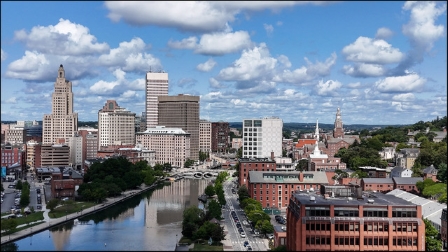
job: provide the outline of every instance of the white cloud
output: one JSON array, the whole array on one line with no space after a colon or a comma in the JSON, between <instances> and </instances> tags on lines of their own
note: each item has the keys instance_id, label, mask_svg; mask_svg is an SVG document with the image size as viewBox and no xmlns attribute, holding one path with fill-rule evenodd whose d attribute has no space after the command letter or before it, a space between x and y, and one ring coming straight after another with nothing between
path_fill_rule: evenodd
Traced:
<instances>
[{"instance_id":1,"label":"white cloud","mask_svg":"<svg viewBox=\"0 0 448 252\"><path fill-rule=\"evenodd\" d=\"M393 32L389 29L385 27L382 27L378 29L376 35L375 34L375 39L386 39L390 38L393 34Z\"/></svg>"},{"instance_id":2,"label":"white cloud","mask_svg":"<svg viewBox=\"0 0 448 252\"><path fill-rule=\"evenodd\" d=\"M218 81L214 78L210 78L209 81L210 87L215 88L220 88L224 87L218 82L220 81Z\"/></svg>"},{"instance_id":3,"label":"white cloud","mask_svg":"<svg viewBox=\"0 0 448 252\"><path fill-rule=\"evenodd\" d=\"M172 1L140 1L133 2L121 1L106 1L105 6L109 11L108 17L116 23L122 19L127 23L138 26L147 25L154 25L173 28L183 31L204 32L230 31L229 24L236 19L236 15L244 11L254 12L269 9L274 11L278 11L284 8L296 5L325 5L327 2L318 2L310 1L306 2L296 1L263 1L259 2L243 1L184 1L180 2Z\"/></svg>"},{"instance_id":4,"label":"white cloud","mask_svg":"<svg viewBox=\"0 0 448 252\"><path fill-rule=\"evenodd\" d=\"M342 84L338 81L329 80L325 82L322 81L324 80L320 80L317 85L316 84L315 90L318 95L326 96L328 95L335 94L342 86Z\"/></svg>"},{"instance_id":5,"label":"white cloud","mask_svg":"<svg viewBox=\"0 0 448 252\"><path fill-rule=\"evenodd\" d=\"M372 64L358 63L353 66L349 65L345 65L343 68L343 72L348 75L356 77L377 77L382 76L386 73L386 69L381 65L376 64Z\"/></svg>"},{"instance_id":6,"label":"white cloud","mask_svg":"<svg viewBox=\"0 0 448 252\"><path fill-rule=\"evenodd\" d=\"M7 53L2 50L4 49L1 49L1 61L2 61L6 60L7 56Z\"/></svg>"},{"instance_id":7,"label":"white cloud","mask_svg":"<svg viewBox=\"0 0 448 252\"><path fill-rule=\"evenodd\" d=\"M239 99L231 99L230 102L231 103L236 106L241 106L246 105L246 101Z\"/></svg>"},{"instance_id":8,"label":"white cloud","mask_svg":"<svg viewBox=\"0 0 448 252\"><path fill-rule=\"evenodd\" d=\"M361 83L359 82L355 82L357 83L350 83L346 85L348 88L357 88L361 87Z\"/></svg>"},{"instance_id":9,"label":"white cloud","mask_svg":"<svg viewBox=\"0 0 448 252\"><path fill-rule=\"evenodd\" d=\"M197 65L196 69L203 72L208 72L212 70L217 63L217 62L210 58L205 62Z\"/></svg>"},{"instance_id":10,"label":"white cloud","mask_svg":"<svg viewBox=\"0 0 448 252\"><path fill-rule=\"evenodd\" d=\"M126 73L120 69L118 69L113 72L113 74L116 78L116 80L114 81L109 82L101 80L97 82L93 85L89 89L94 93L92 94L101 95L110 94L113 90L113 89L121 84L125 81L125 77Z\"/></svg>"},{"instance_id":11,"label":"white cloud","mask_svg":"<svg viewBox=\"0 0 448 252\"><path fill-rule=\"evenodd\" d=\"M414 94L410 93L406 93L402 94L398 94L393 96L392 99L392 100L399 101L413 101L415 98Z\"/></svg>"},{"instance_id":12,"label":"white cloud","mask_svg":"<svg viewBox=\"0 0 448 252\"><path fill-rule=\"evenodd\" d=\"M34 51L33 52L29 51L25 51L25 55L20 59L16 60L9 64L6 74L7 77L20 79L27 80L31 80L40 79L45 74L43 66L49 65L49 61L44 54L39 53Z\"/></svg>"},{"instance_id":13,"label":"white cloud","mask_svg":"<svg viewBox=\"0 0 448 252\"><path fill-rule=\"evenodd\" d=\"M378 91L386 93L389 92L400 92L405 93L412 92L416 92L421 90L426 82L427 80L414 73L403 76L385 77L387 78L377 81L374 85Z\"/></svg>"},{"instance_id":14,"label":"white cloud","mask_svg":"<svg viewBox=\"0 0 448 252\"><path fill-rule=\"evenodd\" d=\"M2 103L9 104L16 104L17 102L17 97L10 97L10 98L4 101L2 101Z\"/></svg>"},{"instance_id":15,"label":"white cloud","mask_svg":"<svg viewBox=\"0 0 448 252\"><path fill-rule=\"evenodd\" d=\"M168 43L168 46L175 49L195 49L197 45L197 38L193 36L188 38L183 39L180 41L174 41L170 40Z\"/></svg>"},{"instance_id":16,"label":"white cloud","mask_svg":"<svg viewBox=\"0 0 448 252\"><path fill-rule=\"evenodd\" d=\"M29 34L24 30L16 31L15 34L15 39L25 43L26 47L32 50L36 50L42 53L46 53L56 55L72 55L76 56L92 54L98 54L107 52L109 49L108 43L98 43L96 37L90 34L88 28L82 25L70 22L69 20L65 20L61 18L56 26L49 25L48 27L38 26L32 28Z\"/></svg>"},{"instance_id":17,"label":"white cloud","mask_svg":"<svg viewBox=\"0 0 448 252\"><path fill-rule=\"evenodd\" d=\"M387 64L400 62L403 58L404 55L401 53L399 49L393 47L385 41L381 39L373 39L365 37L359 37L354 43L344 47L342 52L346 57L347 60L357 62L375 64Z\"/></svg>"},{"instance_id":18,"label":"white cloud","mask_svg":"<svg viewBox=\"0 0 448 252\"><path fill-rule=\"evenodd\" d=\"M272 25L264 24L264 26L263 24L264 28L266 31L268 35L272 34L274 30L274 27Z\"/></svg>"},{"instance_id":19,"label":"white cloud","mask_svg":"<svg viewBox=\"0 0 448 252\"><path fill-rule=\"evenodd\" d=\"M276 66L277 60L271 57L268 49L265 43L261 43L259 47L255 47L250 50L244 50L240 58L236 60L233 64L233 66L222 69L219 74L219 79L230 81L230 80L237 81L245 81L257 79L263 79L271 75Z\"/></svg>"}]
</instances>

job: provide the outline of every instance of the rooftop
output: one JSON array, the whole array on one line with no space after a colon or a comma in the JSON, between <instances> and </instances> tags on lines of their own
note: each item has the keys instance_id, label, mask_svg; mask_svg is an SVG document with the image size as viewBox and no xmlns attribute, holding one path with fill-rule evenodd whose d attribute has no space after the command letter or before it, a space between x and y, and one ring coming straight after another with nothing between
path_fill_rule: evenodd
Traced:
<instances>
[{"instance_id":1,"label":"rooftop","mask_svg":"<svg viewBox=\"0 0 448 252\"><path fill-rule=\"evenodd\" d=\"M307 171L303 172L303 181L299 180L300 175L301 171L293 171L289 172L279 171L249 171L249 177L250 183L277 183L282 184L286 182L296 184L306 184L310 183L317 184L329 184L328 179L325 172Z\"/></svg>"}]
</instances>

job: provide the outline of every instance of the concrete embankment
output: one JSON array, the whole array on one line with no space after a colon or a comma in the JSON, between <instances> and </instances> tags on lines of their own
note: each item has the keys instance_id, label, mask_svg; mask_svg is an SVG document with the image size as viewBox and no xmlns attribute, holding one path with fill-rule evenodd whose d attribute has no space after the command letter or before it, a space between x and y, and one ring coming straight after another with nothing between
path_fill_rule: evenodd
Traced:
<instances>
[{"instance_id":1,"label":"concrete embankment","mask_svg":"<svg viewBox=\"0 0 448 252\"><path fill-rule=\"evenodd\" d=\"M109 207L120 203L130 198L139 194L155 188L157 186L157 182L150 186L142 185L140 189L131 190L123 192L121 196L116 197L112 198L108 198L103 202L99 204L84 210L80 213L73 213L59 218L44 220L44 222L40 224L21 230L10 235L6 235L1 237L1 245L19 240L30 235L46 230L50 228L81 217L103 210ZM48 212L50 210L44 210Z\"/></svg>"}]
</instances>

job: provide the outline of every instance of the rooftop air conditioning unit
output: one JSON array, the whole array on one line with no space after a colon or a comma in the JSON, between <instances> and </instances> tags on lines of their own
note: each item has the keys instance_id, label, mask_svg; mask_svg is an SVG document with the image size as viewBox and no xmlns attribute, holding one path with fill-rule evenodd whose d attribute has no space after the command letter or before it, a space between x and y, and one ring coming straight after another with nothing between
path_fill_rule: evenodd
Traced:
<instances>
[{"instance_id":1,"label":"rooftop air conditioning unit","mask_svg":"<svg viewBox=\"0 0 448 252\"><path fill-rule=\"evenodd\" d=\"M315 196L310 196L310 201L315 201Z\"/></svg>"},{"instance_id":2,"label":"rooftop air conditioning unit","mask_svg":"<svg viewBox=\"0 0 448 252\"><path fill-rule=\"evenodd\" d=\"M374 200L373 199L369 199L367 200L369 204L373 204L374 202Z\"/></svg>"}]
</instances>

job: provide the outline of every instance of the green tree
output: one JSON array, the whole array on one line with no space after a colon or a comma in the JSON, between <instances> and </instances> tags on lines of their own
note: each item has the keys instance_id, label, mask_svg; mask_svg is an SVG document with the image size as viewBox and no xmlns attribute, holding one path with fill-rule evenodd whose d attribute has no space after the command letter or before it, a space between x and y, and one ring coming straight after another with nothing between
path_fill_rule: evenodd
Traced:
<instances>
[{"instance_id":1,"label":"green tree","mask_svg":"<svg viewBox=\"0 0 448 252\"><path fill-rule=\"evenodd\" d=\"M431 179L426 179L422 181L418 181L416 184L416 186L420 193L424 193L423 192L425 188L433 185L437 183L435 182Z\"/></svg>"},{"instance_id":2,"label":"green tree","mask_svg":"<svg viewBox=\"0 0 448 252\"><path fill-rule=\"evenodd\" d=\"M194 165L194 161L195 160L187 159L184 164L185 169L186 168L189 168Z\"/></svg>"},{"instance_id":3,"label":"green tree","mask_svg":"<svg viewBox=\"0 0 448 252\"><path fill-rule=\"evenodd\" d=\"M12 232L17 228L18 224L16 220L14 219L2 219L1 224L1 230L7 232Z\"/></svg>"},{"instance_id":4,"label":"green tree","mask_svg":"<svg viewBox=\"0 0 448 252\"><path fill-rule=\"evenodd\" d=\"M274 232L274 228L272 224L271 224L269 220L263 220L261 223L261 227L260 229L261 233L265 234L272 233Z\"/></svg>"},{"instance_id":5,"label":"green tree","mask_svg":"<svg viewBox=\"0 0 448 252\"><path fill-rule=\"evenodd\" d=\"M236 158L237 157L238 159L242 158L242 147L240 147L237 152Z\"/></svg>"},{"instance_id":6,"label":"green tree","mask_svg":"<svg viewBox=\"0 0 448 252\"><path fill-rule=\"evenodd\" d=\"M215 195L215 189L213 185L208 185L205 189L205 194L209 197L213 197L211 196Z\"/></svg>"},{"instance_id":7,"label":"green tree","mask_svg":"<svg viewBox=\"0 0 448 252\"><path fill-rule=\"evenodd\" d=\"M22 190L22 188L23 184L21 180L18 180L17 184L16 185L16 189L18 190Z\"/></svg>"},{"instance_id":8,"label":"green tree","mask_svg":"<svg viewBox=\"0 0 448 252\"><path fill-rule=\"evenodd\" d=\"M277 247L270 250L271 251L287 251L286 245L281 245Z\"/></svg>"},{"instance_id":9,"label":"green tree","mask_svg":"<svg viewBox=\"0 0 448 252\"><path fill-rule=\"evenodd\" d=\"M436 228L434 227L428 219L424 219L425 227L425 231L426 251L441 251L442 249L442 244L441 240L438 239L438 232Z\"/></svg>"},{"instance_id":10,"label":"green tree","mask_svg":"<svg viewBox=\"0 0 448 252\"><path fill-rule=\"evenodd\" d=\"M196 206L190 206L184 210L183 215L182 229L182 233L185 237L192 238L194 233L195 233L204 222L205 218L204 212Z\"/></svg>"},{"instance_id":11,"label":"green tree","mask_svg":"<svg viewBox=\"0 0 448 252\"><path fill-rule=\"evenodd\" d=\"M239 201L242 202L244 199L249 198L250 198L250 195L248 190L246 186L247 185L242 185L238 190Z\"/></svg>"},{"instance_id":12,"label":"green tree","mask_svg":"<svg viewBox=\"0 0 448 252\"><path fill-rule=\"evenodd\" d=\"M308 160L306 159L301 159L296 166L295 170L300 171L302 171L307 170L308 164Z\"/></svg>"},{"instance_id":13,"label":"green tree","mask_svg":"<svg viewBox=\"0 0 448 252\"><path fill-rule=\"evenodd\" d=\"M162 166L164 166L164 171L169 172L173 171L172 170L172 165L170 163L166 163Z\"/></svg>"},{"instance_id":14,"label":"green tree","mask_svg":"<svg viewBox=\"0 0 448 252\"><path fill-rule=\"evenodd\" d=\"M437 179L443 183L448 184L447 173L447 164L445 163L441 163L438 168Z\"/></svg>"},{"instance_id":15,"label":"green tree","mask_svg":"<svg viewBox=\"0 0 448 252\"><path fill-rule=\"evenodd\" d=\"M222 215L221 207L220 203L215 200L212 200L208 202L207 207L206 218L207 220L211 220L213 218L220 220L222 219Z\"/></svg>"},{"instance_id":16,"label":"green tree","mask_svg":"<svg viewBox=\"0 0 448 252\"><path fill-rule=\"evenodd\" d=\"M220 241L224 239L224 232L222 227L218 224L212 223L208 221L206 221L197 231L194 235L195 240L196 239L202 239L207 240L211 237L213 241Z\"/></svg>"},{"instance_id":17,"label":"green tree","mask_svg":"<svg viewBox=\"0 0 448 252\"><path fill-rule=\"evenodd\" d=\"M50 208L50 211L53 211L59 203L60 202L59 199L51 199L47 204L46 206L49 210Z\"/></svg>"},{"instance_id":18,"label":"green tree","mask_svg":"<svg viewBox=\"0 0 448 252\"><path fill-rule=\"evenodd\" d=\"M445 195L444 197L446 200L447 188L447 184L441 183L437 183L424 187L422 194L423 196L438 199L444 195Z\"/></svg>"}]
</instances>

